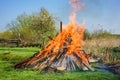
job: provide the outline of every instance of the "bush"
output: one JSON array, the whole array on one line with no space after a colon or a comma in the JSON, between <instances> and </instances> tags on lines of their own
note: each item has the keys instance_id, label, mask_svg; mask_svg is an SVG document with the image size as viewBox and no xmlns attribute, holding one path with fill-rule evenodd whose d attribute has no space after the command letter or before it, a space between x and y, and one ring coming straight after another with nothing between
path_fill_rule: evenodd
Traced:
<instances>
[{"instance_id":1,"label":"bush","mask_svg":"<svg viewBox=\"0 0 120 80\"><path fill-rule=\"evenodd\" d=\"M120 45L119 47L114 47L113 50L112 48L113 52L120 52Z\"/></svg>"}]
</instances>

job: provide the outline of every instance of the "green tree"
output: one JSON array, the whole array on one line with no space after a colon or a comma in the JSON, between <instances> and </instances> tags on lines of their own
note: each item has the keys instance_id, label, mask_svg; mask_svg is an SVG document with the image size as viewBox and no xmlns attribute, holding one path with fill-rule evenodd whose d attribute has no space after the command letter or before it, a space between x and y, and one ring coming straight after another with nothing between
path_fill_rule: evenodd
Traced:
<instances>
[{"instance_id":1,"label":"green tree","mask_svg":"<svg viewBox=\"0 0 120 80\"><path fill-rule=\"evenodd\" d=\"M12 21L10 24L7 25L11 28L9 28L12 33L13 33L12 38L15 39L19 39L23 42L29 42L33 39L32 38L31 36L32 32L29 28L29 26L31 18L30 16L24 13L24 14L21 15L17 17L16 21Z\"/></svg>"},{"instance_id":2,"label":"green tree","mask_svg":"<svg viewBox=\"0 0 120 80\"><path fill-rule=\"evenodd\" d=\"M12 32L8 30L5 31L0 33L0 38L3 39L10 39L12 36Z\"/></svg>"},{"instance_id":3,"label":"green tree","mask_svg":"<svg viewBox=\"0 0 120 80\"><path fill-rule=\"evenodd\" d=\"M19 16L18 16L16 20L11 22L12 23L8 24L9 29L12 33L12 39L20 39L22 42L27 43L38 43L42 44L43 47L46 43L47 43L49 39L55 36L56 32L56 27L55 22L53 17L46 9L42 8L39 13L34 14L30 15L25 14L25 13Z\"/></svg>"},{"instance_id":4,"label":"green tree","mask_svg":"<svg viewBox=\"0 0 120 80\"><path fill-rule=\"evenodd\" d=\"M55 22L53 16L49 14L49 13L46 9L42 8L39 14L34 15L32 18L31 25L30 23L30 28L34 31L37 38L37 41L41 43L42 43L43 46L47 43L49 39L55 36L56 32L56 27Z\"/></svg>"}]
</instances>

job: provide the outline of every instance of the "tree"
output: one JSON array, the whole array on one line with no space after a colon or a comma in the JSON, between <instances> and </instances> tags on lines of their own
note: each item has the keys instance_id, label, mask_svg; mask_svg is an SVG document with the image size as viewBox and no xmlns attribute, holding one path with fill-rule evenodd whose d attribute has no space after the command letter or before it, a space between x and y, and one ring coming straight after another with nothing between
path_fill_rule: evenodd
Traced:
<instances>
[{"instance_id":1,"label":"tree","mask_svg":"<svg viewBox=\"0 0 120 80\"><path fill-rule=\"evenodd\" d=\"M25 14L25 13L19 16L18 16L16 20L11 22L12 23L8 24L9 30L12 32L13 36L12 34L12 39L20 39L22 42L27 43L41 43L43 47L46 44L50 38L54 37L56 33L56 29L55 22L53 17L46 9L42 8L39 13L34 14L30 15Z\"/></svg>"},{"instance_id":2,"label":"tree","mask_svg":"<svg viewBox=\"0 0 120 80\"><path fill-rule=\"evenodd\" d=\"M10 39L12 36L12 32L8 30L5 31L0 33L0 38L3 39Z\"/></svg>"},{"instance_id":3,"label":"tree","mask_svg":"<svg viewBox=\"0 0 120 80\"><path fill-rule=\"evenodd\" d=\"M13 34L12 37L14 39L19 39L23 42L30 42L32 38L31 36L32 32L29 28L29 26L31 18L30 16L24 13L24 14L21 15L17 17L16 21L12 21L9 25L8 23L9 29Z\"/></svg>"},{"instance_id":4,"label":"tree","mask_svg":"<svg viewBox=\"0 0 120 80\"><path fill-rule=\"evenodd\" d=\"M47 43L50 37L51 37L51 38L55 36L56 32L56 28L54 19L52 15L50 15L46 9L42 8L39 14L34 15L32 18L31 25L30 23L30 28L34 31L37 36L35 37L38 37L38 42L41 42L43 46Z\"/></svg>"}]
</instances>

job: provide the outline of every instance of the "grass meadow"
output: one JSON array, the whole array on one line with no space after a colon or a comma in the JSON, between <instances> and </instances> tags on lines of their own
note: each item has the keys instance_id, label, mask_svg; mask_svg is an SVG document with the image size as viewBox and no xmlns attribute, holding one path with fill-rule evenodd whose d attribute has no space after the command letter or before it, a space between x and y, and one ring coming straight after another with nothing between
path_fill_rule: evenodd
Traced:
<instances>
[{"instance_id":1,"label":"grass meadow","mask_svg":"<svg viewBox=\"0 0 120 80\"><path fill-rule=\"evenodd\" d=\"M35 70L21 69L15 70L14 67L15 64L24 60L28 58L33 55L33 54L39 50L41 49L39 48L10 48L0 47L0 80L120 80L120 76L118 75L116 75L107 71L103 71L95 70L94 72L90 71L75 71L71 72L57 73L40 73L40 72Z\"/></svg>"}]
</instances>

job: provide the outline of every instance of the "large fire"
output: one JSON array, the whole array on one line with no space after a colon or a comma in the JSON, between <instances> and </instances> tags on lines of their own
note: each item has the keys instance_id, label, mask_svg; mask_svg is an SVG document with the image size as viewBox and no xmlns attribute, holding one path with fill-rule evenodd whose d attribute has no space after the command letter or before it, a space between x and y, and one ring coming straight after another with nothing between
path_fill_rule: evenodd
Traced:
<instances>
[{"instance_id":1,"label":"large fire","mask_svg":"<svg viewBox=\"0 0 120 80\"><path fill-rule=\"evenodd\" d=\"M68 25L62 27L64 27L60 33L54 38L50 41L49 41L48 45L43 48L45 49L43 49L36 54L32 57L25 61L23 61L23 62L16 65L15 68L25 67L30 68L34 68L38 70L42 70L46 68L47 67L51 67L55 68L59 67L63 67L67 70L75 70L77 68L81 68L81 66L86 67L87 67L87 68L92 70L92 69L89 64L89 60L87 56L87 54L84 54L86 53L82 50L82 46L84 33L85 28L84 30L85 25L84 22L81 26L76 20L76 14L75 12L80 9L82 9L75 5L78 4L79 0L70 0L71 5L72 3L73 8L77 9L76 10L72 12L70 16L70 20L68 24Z\"/></svg>"}]
</instances>

